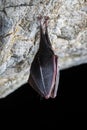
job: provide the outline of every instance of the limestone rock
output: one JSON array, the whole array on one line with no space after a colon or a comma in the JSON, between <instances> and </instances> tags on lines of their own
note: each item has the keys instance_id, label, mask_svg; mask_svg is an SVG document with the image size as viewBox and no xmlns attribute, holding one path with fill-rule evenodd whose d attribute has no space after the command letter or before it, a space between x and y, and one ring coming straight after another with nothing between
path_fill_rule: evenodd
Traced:
<instances>
[{"instance_id":1,"label":"limestone rock","mask_svg":"<svg viewBox=\"0 0 87 130\"><path fill-rule=\"evenodd\" d=\"M44 16L48 16L50 17L48 29L49 35L53 48L54 52L59 56L59 64L60 70L76 65L80 64L85 63L87 62L87 0L0 0L0 98L4 97L12 92L23 84L27 82L29 75L30 66L37 51L39 46L39 25L37 20L37 16L41 15Z\"/></svg>"}]
</instances>

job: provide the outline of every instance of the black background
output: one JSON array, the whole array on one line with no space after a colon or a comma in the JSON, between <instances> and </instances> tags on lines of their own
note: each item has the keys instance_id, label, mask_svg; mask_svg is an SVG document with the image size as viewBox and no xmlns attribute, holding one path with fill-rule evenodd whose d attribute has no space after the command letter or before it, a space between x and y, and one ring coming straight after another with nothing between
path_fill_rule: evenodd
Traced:
<instances>
[{"instance_id":1,"label":"black background","mask_svg":"<svg viewBox=\"0 0 87 130\"><path fill-rule=\"evenodd\" d=\"M64 70L60 71L60 80L58 92L57 97L54 99L50 99L46 100L46 99L40 97L29 85L30 84L25 84L14 92L5 98L1 99L0 100L0 109L2 109L9 110L7 109L13 110L13 109L17 110L21 111L19 110L25 109L21 114L25 113L25 115L29 115L29 118L34 117L33 120L34 120L41 117L41 118L45 118L48 122L49 118L52 123L53 119L56 123L57 120L62 120L66 118L68 118L68 119L73 117L76 118L82 116L80 115L84 116L84 112L86 103L85 100L86 96L87 78L87 65L85 64L74 67Z\"/></svg>"}]
</instances>

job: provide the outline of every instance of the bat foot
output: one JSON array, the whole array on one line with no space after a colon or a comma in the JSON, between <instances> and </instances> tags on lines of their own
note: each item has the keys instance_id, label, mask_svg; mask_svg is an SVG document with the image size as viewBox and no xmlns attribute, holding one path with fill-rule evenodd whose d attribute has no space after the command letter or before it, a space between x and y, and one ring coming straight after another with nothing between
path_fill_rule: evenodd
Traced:
<instances>
[{"instance_id":1,"label":"bat foot","mask_svg":"<svg viewBox=\"0 0 87 130\"><path fill-rule=\"evenodd\" d=\"M46 21L49 20L49 16L44 16L44 18Z\"/></svg>"},{"instance_id":2,"label":"bat foot","mask_svg":"<svg viewBox=\"0 0 87 130\"><path fill-rule=\"evenodd\" d=\"M43 19L42 15L38 16L37 18L40 22L41 24L42 17Z\"/></svg>"},{"instance_id":3,"label":"bat foot","mask_svg":"<svg viewBox=\"0 0 87 130\"><path fill-rule=\"evenodd\" d=\"M45 21L44 22L45 27L49 26L48 25L49 16L44 16Z\"/></svg>"},{"instance_id":4,"label":"bat foot","mask_svg":"<svg viewBox=\"0 0 87 130\"><path fill-rule=\"evenodd\" d=\"M42 27L44 34L46 32L48 25L49 16L46 16L42 17L42 15L39 15L37 18L40 23L41 29Z\"/></svg>"},{"instance_id":5,"label":"bat foot","mask_svg":"<svg viewBox=\"0 0 87 130\"><path fill-rule=\"evenodd\" d=\"M44 16L44 21L43 26L44 24L46 28L48 24L49 23L47 23L49 19L49 16ZM40 24L42 19L43 19L42 15L38 16L37 18L40 22Z\"/></svg>"}]
</instances>

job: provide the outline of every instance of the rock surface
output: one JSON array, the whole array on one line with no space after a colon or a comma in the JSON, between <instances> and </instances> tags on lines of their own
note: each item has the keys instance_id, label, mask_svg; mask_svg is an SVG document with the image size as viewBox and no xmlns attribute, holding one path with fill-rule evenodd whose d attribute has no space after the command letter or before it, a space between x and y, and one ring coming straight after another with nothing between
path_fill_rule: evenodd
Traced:
<instances>
[{"instance_id":1,"label":"rock surface","mask_svg":"<svg viewBox=\"0 0 87 130\"><path fill-rule=\"evenodd\" d=\"M4 97L12 92L23 84L27 82L29 75L30 66L37 51L39 46L39 25L37 20L37 16L41 15L44 16L49 16L50 18L48 28L49 35L53 48L54 52L59 56L59 64L60 70L63 69L76 65L80 64L85 63L87 62L87 0L0 0L0 98Z\"/></svg>"}]
</instances>

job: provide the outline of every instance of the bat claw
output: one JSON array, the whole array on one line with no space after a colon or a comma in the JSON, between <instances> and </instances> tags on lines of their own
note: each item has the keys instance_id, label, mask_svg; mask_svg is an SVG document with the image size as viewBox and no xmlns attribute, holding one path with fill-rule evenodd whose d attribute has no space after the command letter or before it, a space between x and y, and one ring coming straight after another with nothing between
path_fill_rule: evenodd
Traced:
<instances>
[{"instance_id":1,"label":"bat claw","mask_svg":"<svg viewBox=\"0 0 87 130\"><path fill-rule=\"evenodd\" d=\"M49 16L44 16L44 18L46 21L49 20Z\"/></svg>"},{"instance_id":2,"label":"bat claw","mask_svg":"<svg viewBox=\"0 0 87 130\"><path fill-rule=\"evenodd\" d=\"M40 21L42 20L42 15L41 15L36 18Z\"/></svg>"}]
</instances>

